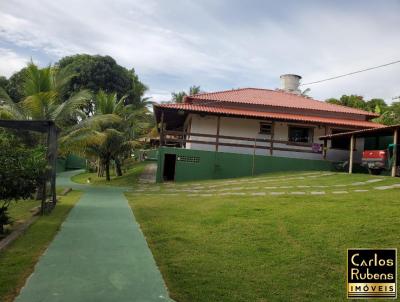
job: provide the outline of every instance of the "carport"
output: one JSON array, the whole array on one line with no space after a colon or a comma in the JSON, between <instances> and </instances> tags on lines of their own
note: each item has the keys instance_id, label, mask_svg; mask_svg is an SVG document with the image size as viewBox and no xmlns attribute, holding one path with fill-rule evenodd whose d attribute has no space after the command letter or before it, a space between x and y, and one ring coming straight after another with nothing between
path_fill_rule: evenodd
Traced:
<instances>
[{"instance_id":1,"label":"carport","mask_svg":"<svg viewBox=\"0 0 400 302\"><path fill-rule=\"evenodd\" d=\"M399 163L398 164L397 155L398 135L400 124L396 125L377 128L360 130L329 135L318 137L324 141L324 159L328 151L327 147L327 141L338 138L350 139L349 158L349 168L348 172L350 175L353 171L353 156L356 140L358 138L364 138L386 136L393 136L393 161L391 169L391 176L394 177L396 176L397 167Z\"/></svg>"}]
</instances>

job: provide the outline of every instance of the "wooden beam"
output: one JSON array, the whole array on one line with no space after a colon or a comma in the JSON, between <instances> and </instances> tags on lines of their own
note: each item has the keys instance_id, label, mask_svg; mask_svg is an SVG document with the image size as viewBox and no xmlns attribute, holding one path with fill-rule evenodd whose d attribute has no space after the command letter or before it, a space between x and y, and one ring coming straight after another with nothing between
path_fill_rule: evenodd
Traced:
<instances>
[{"instance_id":1,"label":"wooden beam","mask_svg":"<svg viewBox=\"0 0 400 302\"><path fill-rule=\"evenodd\" d=\"M326 160L327 156L328 143L326 138L325 140L324 138L323 151L323 159ZM326 124L324 127L324 135L326 136L328 133L328 128Z\"/></svg>"},{"instance_id":2,"label":"wooden beam","mask_svg":"<svg viewBox=\"0 0 400 302\"><path fill-rule=\"evenodd\" d=\"M396 177L397 167L397 153L398 135L398 129L396 129L394 130L393 139L393 145L394 143L393 152L393 158L391 174L392 177Z\"/></svg>"},{"instance_id":3,"label":"wooden beam","mask_svg":"<svg viewBox=\"0 0 400 302\"><path fill-rule=\"evenodd\" d=\"M348 173L351 174L352 174L353 170L353 158L355 143L355 139L354 135L352 135L350 141L350 149L349 164L349 168Z\"/></svg>"},{"instance_id":4,"label":"wooden beam","mask_svg":"<svg viewBox=\"0 0 400 302\"><path fill-rule=\"evenodd\" d=\"M20 130L26 130L38 132L47 133L50 126L54 125L54 121L48 120L0 120L0 127L17 129Z\"/></svg>"},{"instance_id":5,"label":"wooden beam","mask_svg":"<svg viewBox=\"0 0 400 302\"><path fill-rule=\"evenodd\" d=\"M216 146L215 151L218 152L219 146L219 141L220 125L220 116L218 116L217 119L217 125L216 140Z\"/></svg>"},{"instance_id":6,"label":"wooden beam","mask_svg":"<svg viewBox=\"0 0 400 302\"><path fill-rule=\"evenodd\" d=\"M304 147L312 147L313 143L306 143L292 142L284 140L275 140L274 138L273 143L292 145ZM233 136L219 135L219 139L223 139L240 140L254 142L254 138L244 137ZM195 133L189 132L185 135L196 137L205 137L216 138L216 134L209 134ZM167 130L169 131L164 131L164 135L181 136L185 133L181 131L175 131ZM259 142L270 143L272 139L263 139L257 138L256 141Z\"/></svg>"},{"instance_id":7,"label":"wooden beam","mask_svg":"<svg viewBox=\"0 0 400 302\"><path fill-rule=\"evenodd\" d=\"M54 207L57 201L56 196L56 176L57 154L57 129L55 125L53 124L54 125L50 125L48 133L48 148L47 153L48 161L50 165L51 169L50 174L51 192L53 205Z\"/></svg>"},{"instance_id":8,"label":"wooden beam","mask_svg":"<svg viewBox=\"0 0 400 302\"><path fill-rule=\"evenodd\" d=\"M256 149L257 147L257 139L255 136L254 141L253 155L252 162L252 176L254 176L255 164Z\"/></svg>"},{"instance_id":9,"label":"wooden beam","mask_svg":"<svg viewBox=\"0 0 400 302\"><path fill-rule=\"evenodd\" d=\"M215 146L216 142L209 141L193 140L186 140L182 138L167 138L164 140L172 142L181 142L185 141L187 143L200 144L211 145ZM286 151L304 153L310 153L315 154L315 152L311 150L301 149L292 148L288 148L274 147L274 150L281 151ZM231 143L219 142L219 146L239 147L246 148L254 148L254 143L253 145L247 144ZM266 146L258 145L257 144L256 149L262 149L269 150L271 146Z\"/></svg>"},{"instance_id":10,"label":"wooden beam","mask_svg":"<svg viewBox=\"0 0 400 302\"><path fill-rule=\"evenodd\" d=\"M270 150L270 155L273 156L273 152L274 140L275 125L275 121L272 121L271 128L271 135Z\"/></svg>"}]
</instances>

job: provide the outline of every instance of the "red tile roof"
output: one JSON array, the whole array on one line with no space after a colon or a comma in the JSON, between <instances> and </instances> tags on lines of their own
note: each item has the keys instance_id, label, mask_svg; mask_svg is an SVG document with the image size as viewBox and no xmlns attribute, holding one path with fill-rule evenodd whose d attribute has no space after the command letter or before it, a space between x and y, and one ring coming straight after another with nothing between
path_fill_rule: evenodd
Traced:
<instances>
[{"instance_id":1,"label":"red tile roof","mask_svg":"<svg viewBox=\"0 0 400 302\"><path fill-rule=\"evenodd\" d=\"M215 104L215 102L224 102L271 106L276 107L280 107L324 111L362 115L372 117L378 116L377 114L358 109L332 104L291 93L288 93L281 90L274 90L251 88L244 88L240 89L209 93L202 93L184 98L186 103L193 103L200 102L204 104L204 100L208 104Z\"/></svg>"},{"instance_id":2,"label":"red tile roof","mask_svg":"<svg viewBox=\"0 0 400 302\"><path fill-rule=\"evenodd\" d=\"M296 114L280 113L263 111L259 111L235 108L232 108L217 106L183 103L181 104L158 104L154 105L155 109L160 108L182 110L193 112L200 112L218 114L223 114L235 116L267 118L282 120L305 122L313 122L323 124L328 124L344 126L349 126L363 128L376 128L383 127L383 125L368 121L349 119L314 116Z\"/></svg>"}]
</instances>

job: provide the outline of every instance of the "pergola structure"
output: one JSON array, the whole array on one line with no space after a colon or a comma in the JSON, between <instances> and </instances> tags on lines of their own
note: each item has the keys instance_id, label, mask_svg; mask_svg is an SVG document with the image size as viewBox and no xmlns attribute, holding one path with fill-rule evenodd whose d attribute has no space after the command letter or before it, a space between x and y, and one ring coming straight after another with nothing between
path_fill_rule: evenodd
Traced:
<instances>
[{"instance_id":1,"label":"pergola structure","mask_svg":"<svg viewBox=\"0 0 400 302\"><path fill-rule=\"evenodd\" d=\"M47 159L49 168L46 173L46 180L43 186L42 202L41 209L43 215L46 210L47 182L49 179L51 186L50 185L51 201L50 207L52 208L55 206L57 201L56 196L56 173L57 151L57 141L58 129L54 122L50 120L0 120L0 127L9 128L18 130L22 130L33 131L43 133L47 133Z\"/></svg>"},{"instance_id":2,"label":"pergola structure","mask_svg":"<svg viewBox=\"0 0 400 302\"><path fill-rule=\"evenodd\" d=\"M356 139L359 138L373 137L382 136L393 136L393 146L394 144L393 153L393 161L391 171L391 176L394 177L396 176L396 169L398 164L397 159L397 152L398 139L400 124L396 125L378 128L360 130L329 135L318 137L324 141L324 157L326 157L327 147L327 141L336 138L345 138L350 139L349 162L349 169L348 171L350 175L353 170L353 156Z\"/></svg>"}]
</instances>

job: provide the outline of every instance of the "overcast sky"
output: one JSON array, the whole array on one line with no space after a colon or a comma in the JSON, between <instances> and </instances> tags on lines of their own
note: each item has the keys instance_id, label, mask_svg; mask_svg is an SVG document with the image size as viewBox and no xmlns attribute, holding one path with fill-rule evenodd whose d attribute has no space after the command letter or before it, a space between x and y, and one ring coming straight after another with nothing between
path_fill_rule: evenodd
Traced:
<instances>
[{"instance_id":1,"label":"overcast sky","mask_svg":"<svg viewBox=\"0 0 400 302\"><path fill-rule=\"evenodd\" d=\"M279 75L286 73L295 73L303 76L303 82L308 82L398 60L400 60L400 1L329 1L203 0L192 1L164 0L56 0L0 0L0 75L9 76L22 67L31 59L43 66L58 61L62 56L80 53L111 55L120 64L128 68L134 67L140 77L150 88L149 93L156 101L168 100L172 91L186 90L191 84L200 85L203 91L213 91L244 87L254 87L275 89L279 87ZM331 97L339 97L343 94L358 94L368 98L381 97L389 101L400 94L400 64L398 64L357 75L310 86L310 96L322 100Z\"/></svg>"}]
</instances>

